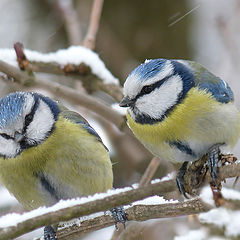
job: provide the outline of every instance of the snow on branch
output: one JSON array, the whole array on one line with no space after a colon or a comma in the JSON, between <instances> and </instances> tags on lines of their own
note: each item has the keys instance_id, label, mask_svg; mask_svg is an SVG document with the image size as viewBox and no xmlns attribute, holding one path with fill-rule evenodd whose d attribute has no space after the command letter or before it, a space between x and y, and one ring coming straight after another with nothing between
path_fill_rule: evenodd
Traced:
<instances>
[{"instance_id":1,"label":"snow on branch","mask_svg":"<svg viewBox=\"0 0 240 240\"><path fill-rule=\"evenodd\" d=\"M176 186L175 179L165 179L158 181L153 181L152 184L141 187L135 185L131 188L118 189L109 191L108 193L98 194L91 197L61 201L57 204L49 208L45 208L43 207L21 215L15 214L10 214L0 218L0 235L3 239L7 239L15 237L43 226L65 221L109 210L116 206L127 205L136 201L150 197L155 195L160 196L176 190ZM127 210L129 220L143 221L149 219L164 217L180 216L197 213L205 212L212 208L208 203L205 203L198 198L183 202L168 202L161 198L157 198L160 204L154 206L152 200L155 204L157 200L151 198L142 202L137 202L138 205L132 207ZM220 168L220 176L222 180L228 177L240 176L240 163L235 163ZM96 228L87 227L91 231L114 224L110 218L101 215L97 217L100 222L95 224ZM237 193L233 196L237 198ZM147 205L149 200L151 205ZM101 222L103 219L103 225ZM92 219L89 224L93 221Z\"/></svg>"},{"instance_id":2,"label":"snow on branch","mask_svg":"<svg viewBox=\"0 0 240 240\"><path fill-rule=\"evenodd\" d=\"M38 87L52 92L56 96L60 96L65 98L72 102L79 104L107 119L114 124L119 127L125 122L123 116L116 111L114 111L111 107L104 104L93 97L89 95L58 83L43 78L41 79L32 75L27 74L25 71L22 71L15 67L5 62L0 60L0 71L6 74L9 78L13 78L18 84L26 86L27 85ZM9 86L11 83L9 80Z\"/></svg>"},{"instance_id":3,"label":"snow on branch","mask_svg":"<svg viewBox=\"0 0 240 240\"><path fill-rule=\"evenodd\" d=\"M98 54L87 48L80 46L72 46L66 49L61 49L55 52L46 53L42 53L35 51L27 49L24 50L27 60L31 62L33 65L40 66L47 64L58 66L59 70L58 71L59 73L65 69L63 68L70 68L70 66L75 67L79 66L82 64L84 64L91 68L91 72L101 79L106 84L114 84L118 85L119 83L118 79L114 77L111 73L106 67L103 61L99 58ZM0 49L0 60L4 61L14 66L18 66L17 58L14 49ZM57 73L57 71L54 72Z\"/></svg>"}]
</instances>

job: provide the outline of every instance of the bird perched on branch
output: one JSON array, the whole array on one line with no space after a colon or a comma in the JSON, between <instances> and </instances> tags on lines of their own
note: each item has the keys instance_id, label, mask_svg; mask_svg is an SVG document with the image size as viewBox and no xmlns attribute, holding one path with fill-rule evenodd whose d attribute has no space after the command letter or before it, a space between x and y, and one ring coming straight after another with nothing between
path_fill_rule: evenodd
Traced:
<instances>
[{"instance_id":1,"label":"bird perched on branch","mask_svg":"<svg viewBox=\"0 0 240 240\"><path fill-rule=\"evenodd\" d=\"M232 148L236 143L240 135L240 114L233 102L233 93L227 83L214 75L198 63L184 60L153 59L155 60L147 60L131 72L125 81L123 91L124 97L120 103L120 107L129 107L127 114L127 120L129 126L135 135L144 145L148 149L155 155L163 159L175 162L184 162L177 176L177 184L180 192L186 196L183 179L188 162L199 160L203 155L207 154L209 170L215 185L217 185L219 153L219 147L223 145L230 145Z\"/></svg>"},{"instance_id":2,"label":"bird perched on branch","mask_svg":"<svg viewBox=\"0 0 240 240\"><path fill-rule=\"evenodd\" d=\"M26 209L30 210L44 205L49 206L57 202L61 199L65 199L84 196L93 194L97 192L105 192L112 187L113 178L111 162L107 150L98 134L81 115L68 109L49 98L37 93L23 92L17 92L8 95L0 99L0 180L6 187ZM55 229L50 226L46 226L44 232L45 239L55 239Z\"/></svg>"}]
</instances>

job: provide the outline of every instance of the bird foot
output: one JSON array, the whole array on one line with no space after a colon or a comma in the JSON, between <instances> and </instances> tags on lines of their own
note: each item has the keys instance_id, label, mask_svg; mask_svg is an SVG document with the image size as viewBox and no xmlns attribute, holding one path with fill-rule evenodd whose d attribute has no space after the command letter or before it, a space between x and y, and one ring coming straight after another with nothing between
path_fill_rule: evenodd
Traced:
<instances>
[{"instance_id":1,"label":"bird foot","mask_svg":"<svg viewBox=\"0 0 240 240\"><path fill-rule=\"evenodd\" d=\"M112 214L115 221L115 227L118 231L119 227L118 229L118 223L122 223L125 229L125 224L128 219L127 218L127 214L124 210L122 206L120 207L116 207L110 210Z\"/></svg>"},{"instance_id":2,"label":"bird foot","mask_svg":"<svg viewBox=\"0 0 240 240\"><path fill-rule=\"evenodd\" d=\"M217 181L218 181L218 164L220 161L219 157L220 155L220 151L219 147L223 144L217 144L213 146L209 149L209 150L207 154L208 162L208 164L209 172L213 182L213 185L218 189L219 189L219 185Z\"/></svg>"},{"instance_id":3,"label":"bird foot","mask_svg":"<svg viewBox=\"0 0 240 240\"><path fill-rule=\"evenodd\" d=\"M176 179L177 186L179 190L179 191L185 198L189 199L185 190L184 183L184 176L186 172L188 163L189 162L185 161L179 170L177 174Z\"/></svg>"},{"instance_id":4,"label":"bird foot","mask_svg":"<svg viewBox=\"0 0 240 240\"><path fill-rule=\"evenodd\" d=\"M57 240L56 233L52 226L46 226L44 229L44 240Z\"/></svg>"}]
</instances>

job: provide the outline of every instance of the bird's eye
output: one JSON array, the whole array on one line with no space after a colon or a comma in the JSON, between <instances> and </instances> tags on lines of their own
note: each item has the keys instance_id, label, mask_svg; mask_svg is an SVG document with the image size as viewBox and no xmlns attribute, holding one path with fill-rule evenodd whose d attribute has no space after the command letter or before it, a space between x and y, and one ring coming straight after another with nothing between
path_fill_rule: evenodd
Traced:
<instances>
[{"instance_id":1,"label":"bird's eye","mask_svg":"<svg viewBox=\"0 0 240 240\"><path fill-rule=\"evenodd\" d=\"M143 94L149 94L151 92L153 92L151 91L155 88L154 87L153 85L148 85L150 86L144 86L141 91Z\"/></svg>"},{"instance_id":2,"label":"bird's eye","mask_svg":"<svg viewBox=\"0 0 240 240\"><path fill-rule=\"evenodd\" d=\"M0 135L4 138L8 140L8 139L12 139L12 137L4 133L1 133Z\"/></svg>"},{"instance_id":3,"label":"bird's eye","mask_svg":"<svg viewBox=\"0 0 240 240\"><path fill-rule=\"evenodd\" d=\"M25 125L27 125L32 121L33 117L33 115L31 113L25 116Z\"/></svg>"}]
</instances>

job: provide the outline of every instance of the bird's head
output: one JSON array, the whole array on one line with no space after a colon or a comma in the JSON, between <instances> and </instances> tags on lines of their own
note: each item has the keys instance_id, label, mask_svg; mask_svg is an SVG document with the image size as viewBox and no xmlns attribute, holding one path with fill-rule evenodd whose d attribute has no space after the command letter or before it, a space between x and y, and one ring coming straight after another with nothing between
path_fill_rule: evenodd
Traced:
<instances>
[{"instance_id":1,"label":"bird's head","mask_svg":"<svg viewBox=\"0 0 240 240\"><path fill-rule=\"evenodd\" d=\"M194 77L190 69L184 61L161 59L155 59L153 60L147 60L131 72L125 81L123 90L124 96L119 105L122 107L129 107L129 113L134 120L142 124L152 124L163 120L171 111L176 105L180 103L187 93L194 85Z\"/></svg>"},{"instance_id":2,"label":"bird's head","mask_svg":"<svg viewBox=\"0 0 240 240\"><path fill-rule=\"evenodd\" d=\"M50 134L54 128L54 124L58 117L59 109L56 102L48 98L36 93L24 92L15 92L17 93L12 93L0 99L0 156L7 158L15 157L20 154L23 150L37 145L43 142Z\"/></svg>"}]
</instances>

